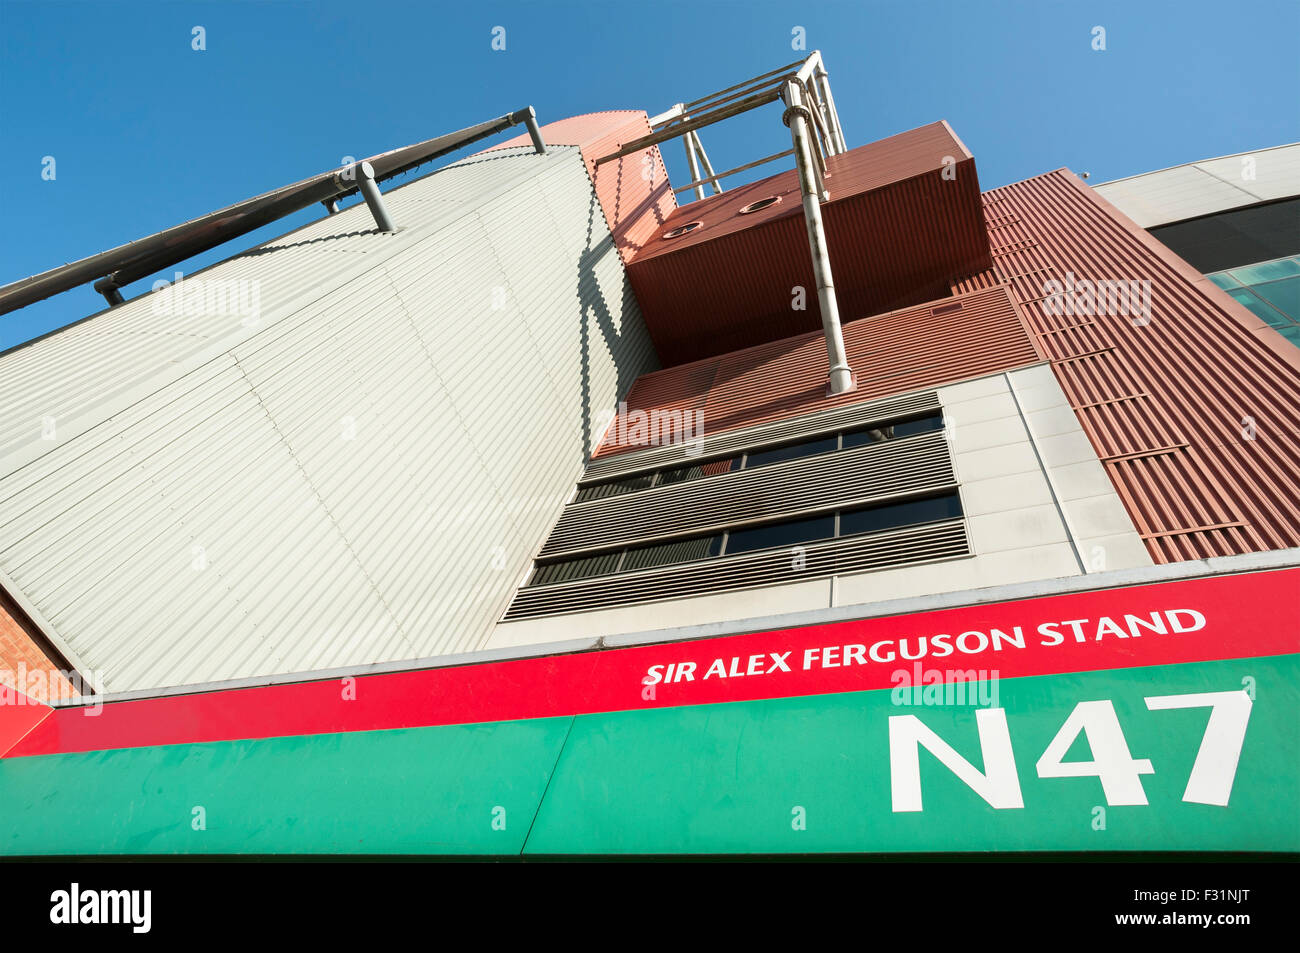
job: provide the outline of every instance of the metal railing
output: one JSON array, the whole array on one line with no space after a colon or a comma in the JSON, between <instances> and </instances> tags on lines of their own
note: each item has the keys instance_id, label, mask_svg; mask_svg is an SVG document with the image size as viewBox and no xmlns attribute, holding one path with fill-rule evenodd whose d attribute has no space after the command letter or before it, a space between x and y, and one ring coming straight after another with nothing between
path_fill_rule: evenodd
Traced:
<instances>
[{"instance_id":1,"label":"metal railing","mask_svg":"<svg viewBox=\"0 0 1300 953\"><path fill-rule=\"evenodd\" d=\"M686 103L679 103L650 119L651 134L628 143L615 152L597 159L596 166L677 138L682 138L692 181L672 189L676 195L694 190L697 199L704 198L706 185L716 194L722 193L721 180L764 164L796 155L795 149L787 149L720 172L715 172L699 136L699 130L776 101L786 99L790 83L797 85L816 131L814 156L819 176L818 191L825 194L826 157L844 152L847 148L830 88L829 76L819 50L805 58Z\"/></svg>"}]
</instances>

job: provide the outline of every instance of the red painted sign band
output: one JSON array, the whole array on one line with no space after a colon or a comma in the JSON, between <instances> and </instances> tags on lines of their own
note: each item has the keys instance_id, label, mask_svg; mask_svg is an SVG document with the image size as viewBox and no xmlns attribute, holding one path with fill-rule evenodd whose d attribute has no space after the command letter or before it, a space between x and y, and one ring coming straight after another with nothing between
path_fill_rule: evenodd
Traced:
<instances>
[{"instance_id":1,"label":"red painted sign band","mask_svg":"<svg viewBox=\"0 0 1300 953\"><path fill-rule=\"evenodd\" d=\"M486 722L894 688L912 683L921 671L975 672L979 678L1005 678L1300 653L1300 613L1296 598L1300 568L1048 597L651 646L112 703L91 714L83 709L57 709L10 750L9 757L140 746Z\"/></svg>"}]
</instances>

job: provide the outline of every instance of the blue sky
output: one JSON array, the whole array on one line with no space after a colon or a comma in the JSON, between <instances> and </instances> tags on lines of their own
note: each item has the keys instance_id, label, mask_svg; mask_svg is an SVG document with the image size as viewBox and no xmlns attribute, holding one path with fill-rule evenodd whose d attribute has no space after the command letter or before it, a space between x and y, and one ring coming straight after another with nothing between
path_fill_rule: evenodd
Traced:
<instances>
[{"instance_id":1,"label":"blue sky","mask_svg":"<svg viewBox=\"0 0 1300 953\"><path fill-rule=\"evenodd\" d=\"M1203 158L1300 140L1300 5L1291 0L1144 2L958 2L628 2L412 3L370 2L31 2L0 0L0 285L131 240L338 164L344 155L362 156L434 136L532 103L543 121L601 109L644 108L653 113L793 60L791 30L805 27L808 49L822 49L850 148L944 117L975 154L982 187L991 188L1062 166L1089 172L1093 183ZM787 146L776 105L702 134L715 168L734 166ZM0 317L0 350L100 310L103 300L86 286ZM188 272L294 227L316 215L306 211L181 266ZM668 150L669 173L677 183L688 181L680 147ZM506 50L490 48L494 26L506 27ZM1106 50L1092 50L1093 27L1106 28ZM206 30L206 50L190 48L195 25ZM41 179L44 156L55 157L56 179ZM126 290L128 296L149 288L146 279Z\"/></svg>"}]
</instances>

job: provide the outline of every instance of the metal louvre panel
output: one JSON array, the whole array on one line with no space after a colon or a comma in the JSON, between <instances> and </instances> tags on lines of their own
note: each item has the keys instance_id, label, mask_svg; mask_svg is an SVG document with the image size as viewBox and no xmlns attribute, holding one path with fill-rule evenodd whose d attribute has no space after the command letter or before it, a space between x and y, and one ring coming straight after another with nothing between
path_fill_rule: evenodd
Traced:
<instances>
[{"instance_id":1,"label":"metal louvre panel","mask_svg":"<svg viewBox=\"0 0 1300 953\"><path fill-rule=\"evenodd\" d=\"M896 441L853 448L685 483L567 507L539 555L547 557L708 531L736 524L878 500L956 485L944 432L932 432Z\"/></svg>"},{"instance_id":2,"label":"metal louvre panel","mask_svg":"<svg viewBox=\"0 0 1300 953\"><path fill-rule=\"evenodd\" d=\"M795 569L791 547L702 561L698 563L617 575L571 583L520 589L503 619L510 621L797 582L830 576L960 557L971 554L963 518L887 532L825 541L803 545L803 567Z\"/></svg>"},{"instance_id":3,"label":"metal louvre panel","mask_svg":"<svg viewBox=\"0 0 1300 953\"><path fill-rule=\"evenodd\" d=\"M646 449L597 458L591 461L579 484L587 485L642 471L683 464L695 463L772 443L795 441L845 429L865 426L898 417L939 411L942 407L934 391L839 407L816 413L735 431L726 432L705 438L700 452L690 452L694 447L677 444L650 447Z\"/></svg>"}]
</instances>

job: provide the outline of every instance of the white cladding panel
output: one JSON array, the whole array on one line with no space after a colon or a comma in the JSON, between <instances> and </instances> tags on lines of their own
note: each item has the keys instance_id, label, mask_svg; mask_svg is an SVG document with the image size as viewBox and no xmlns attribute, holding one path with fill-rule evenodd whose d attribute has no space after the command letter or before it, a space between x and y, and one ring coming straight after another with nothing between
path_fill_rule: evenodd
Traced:
<instances>
[{"instance_id":1,"label":"white cladding panel","mask_svg":"<svg viewBox=\"0 0 1300 953\"><path fill-rule=\"evenodd\" d=\"M578 150L554 147L546 157L525 149L500 150L467 160L385 194L398 234L377 234L365 206L354 206L188 278L257 281L259 314L190 315L158 313L155 294L142 296L0 359L0 566L79 662L102 673L107 691L131 691L429 657L481 648L582 470L596 422L656 360Z\"/></svg>"},{"instance_id":2,"label":"white cladding panel","mask_svg":"<svg viewBox=\"0 0 1300 953\"><path fill-rule=\"evenodd\" d=\"M1095 185L1097 192L1145 229L1239 207L1300 195L1300 142L1236 155L1209 159Z\"/></svg>"}]
</instances>

